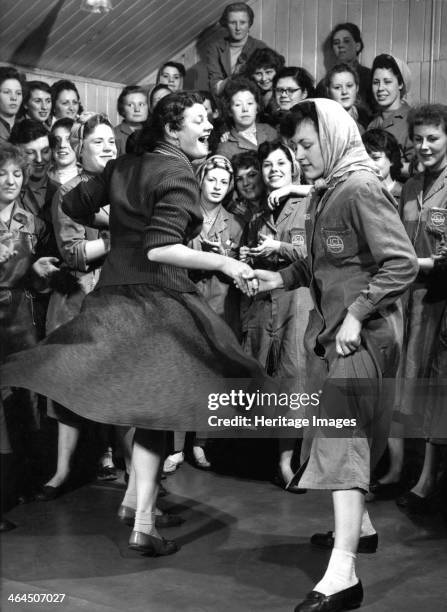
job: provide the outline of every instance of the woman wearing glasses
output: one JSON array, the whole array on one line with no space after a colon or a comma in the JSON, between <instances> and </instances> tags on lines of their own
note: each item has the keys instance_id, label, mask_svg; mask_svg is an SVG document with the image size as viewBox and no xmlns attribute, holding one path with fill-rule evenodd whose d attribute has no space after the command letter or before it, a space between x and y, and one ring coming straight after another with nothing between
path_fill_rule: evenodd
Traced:
<instances>
[{"instance_id":1,"label":"woman wearing glasses","mask_svg":"<svg viewBox=\"0 0 447 612\"><path fill-rule=\"evenodd\" d=\"M315 94L314 84L313 79L306 69L299 67L284 67L276 76L273 85L275 100L279 108L274 119L275 124L279 124L283 115L291 109L294 105L303 100L309 98L313 98Z\"/></svg>"}]
</instances>

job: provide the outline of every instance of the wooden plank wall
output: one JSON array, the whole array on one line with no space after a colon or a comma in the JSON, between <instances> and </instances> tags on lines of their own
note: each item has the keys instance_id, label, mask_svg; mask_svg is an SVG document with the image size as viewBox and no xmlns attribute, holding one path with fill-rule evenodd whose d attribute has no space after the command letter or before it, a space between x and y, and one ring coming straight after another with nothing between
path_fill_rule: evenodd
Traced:
<instances>
[{"instance_id":1,"label":"wooden plank wall","mask_svg":"<svg viewBox=\"0 0 447 612\"><path fill-rule=\"evenodd\" d=\"M411 102L428 101L429 93L430 54L433 53L434 64L433 95L431 102L447 103L447 0L254 0L250 2L255 14L255 20L251 32L253 36L261 39L285 56L287 64L306 67L318 80L324 76L326 66L330 66L332 58L325 42L333 26L340 22L352 21L358 25L362 31L365 47L360 59L363 64L370 66L375 56L381 52L391 52L408 63L412 73ZM204 43L195 41L172 59L183 62L189 71L188 87L206 88L206 70L204 64ZM431 40L432 10L433 6L435 12L433 41ZM147 83L154 82L156 74L152 73L142 80Z\"/></svg>"}]
</instances>

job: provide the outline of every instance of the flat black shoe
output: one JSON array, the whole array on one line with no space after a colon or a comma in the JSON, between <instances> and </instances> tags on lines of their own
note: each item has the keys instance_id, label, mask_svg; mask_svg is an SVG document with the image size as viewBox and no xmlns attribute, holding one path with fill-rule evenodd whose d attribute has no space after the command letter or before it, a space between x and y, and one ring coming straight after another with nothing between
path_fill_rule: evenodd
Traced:
<instances>
[{"instance_id":1,"label":"flat black shoe","mask_svg":"<svg viewBox=\"0 0 447 612\"><path fill-rule=\"evenodd\" d=\"M375 553L378 547L378 534L376 533L368 536L360 536L357 552L360 553L364 553L368 554ZM329 531L326 533L317 533L311 536L310 540L311 544L317 547L327 549L332 549L334 545L333 531Z\"/></svg>"},{"instance_id":2,"label":"flat black shoe","mask_svg":"<svg viewBox=\"0 0 447 612\"><path fill-rule=\"evenodd\" d=\"M132 531L129 542L129 548L149 556L163 556L173 554L179 550L177 543L163 538L159 538L140 532Z\"/></svg>"},{"instance_id":3,"label":"flat black shoe","mask_svg":"<svg viewBox=\"0 0 447 612\"><path fill-rule=\"evenodd\" d=\"M35 499L39 501L51 501L62 495L64 489L64 485L62 485L55 487L48 485L44 485L35 493Z\"/></svg>"},{"instance_id":4,"label":"flat black shoe","mask_svg":"<svg viewBox=\"0 0 447 612\"><path fill-rule=\"evenodd\" d=\"M346 610L354 609L360 607L363 599L363 590L361 580L355 585L332 595L327 596L317 591L312 591L308 593L304 601L299 604L295 607L294 612L339 612Z\"/></svg>"},{"instance_id":5,"label":"flat black shoe","mask_svg":"<svg viewBox=\"0 0 447 612\"><path fill-rule=\"evenodd\" d=\"M370 485L369 493L373 496L374 500L389 500L395 498L402 493L403 488L401 482L385 483L375 482Z\"/></svg>"},{"instance_id":6,"label":"flat black shoe","mask_svg":"<svg viewBox=\"0 0 447 612\"><path fill-rule=\"evenodd\" d=\"M169 494L169 491L164 487L162 483L159 483L158 497L163 497Z\"/></svg>"},{"instance_id":7,"label":"flat black shoe","mask_svg":"<svg viewBox=\"0 0 447 612\"><path fill-rule=\"evenodd\" d=\"M307 489L300 488L298 484L293 484L293 480L291 483L286 483L284 479L280 473L277 473L272 482L277 486L290 493L297 494L303 494L307 493Z\"/></svg>"},{"instance_id":8,"label":"flat black shoe","mask_svg":"<svg viewBox=\"0 0 447 612\"><path fill-rule=\"evenodd\" d=\"M410 491L396 498L396 505L406 512L410 514L421 515L425 515L430 513L432 509L431 503L432 499L432 496L422 497L418 495L411 491Z\"/></svg>"},{"instance_id":9,"label":"flat black shoe","mask_svg":"<svg viewBox=\"0 0 447 612\"><path fill-rule=\"evenodd\" d=\"M5 518L1 518L0 521L0 533L2 533L10 531L16 528L18 526L17 525Z\"/></svg>"}]
</instances>

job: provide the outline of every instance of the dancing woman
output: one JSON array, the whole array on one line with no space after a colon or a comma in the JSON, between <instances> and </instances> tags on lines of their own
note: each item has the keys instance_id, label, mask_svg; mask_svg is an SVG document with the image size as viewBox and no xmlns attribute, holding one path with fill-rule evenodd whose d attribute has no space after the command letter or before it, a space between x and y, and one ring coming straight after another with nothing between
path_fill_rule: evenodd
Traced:
<instances>
[{"instance_id":1,"label":"dancing woman","mask_svg":"<svg viewBox=\"0 0 447 612\"><path fill-rule=\"evenodd\" d=\"M414 251L387 191L383 189L376 171L364 148L355 122L337 102L317 99L298 103L282 125L282 135L287 139L306 178L318 182L320 189L312 191L306 224L307 259L297 261L281 271L255 270L247 290L253 294L258 283L261 291L284 287L289 289L309 285L315 306L306 331L306 346L312 349L309 353L309 373L323 391L320 409L330 417L331 411L340 412L341 407L334 399L334 388L338 399L351 396L349 407L357 415L370 414L374 431L379 430L376 398L360 394L356 379L372 380L395 375L399 354L399 312L396 301L411 284L417 273L417 262ZM313 535L312 543L333 549L325 575L303 602L296 607L297 612L334 611L357 607L362 602L363 590L355 571L356 550L373 552L377 546L377 535L364 508L364 494L368 491L371 465L377 460L386 441L387 430L368 438L364 431L354 427L341 438L315 437L304 441L302 459L305 469L298 474L300 487L331 490L334 504L335 532Z\"/></svg>"},{"instance_id":2,"label":"dancing woman","mask_svg":"<svg viewBox=\"0 0 447 612\"><path fill-rule=\"evenodd\" d=\"M132 458L136 479L135 523L129 544L131 548L147 554L166 555L177 551L176 544L160 538L155 526L155 503L158 489L157 478L164 449L164 430L202 430L206 424L206 394L222 385L223 378L248 378L262 374L259 364L244 355L231 331L197 294L197 288L188 277L188 269L216 270L234 279L251 270L247 264L219 254L192 250L185 245L201 230L200 195L190 160L206 157L211 126L199 95L182 92L168 95L157 104L149 126L141 132L142 154L126 155L108 163L103 174L77 186L63 198L62 209L73 217L86 221L104 204L110 202L111 248L94 291L88 295L78 316L52 333L34 350L23 352L0 368L2 385L32 388L85 417L104 423L136 426Z\"/></svg>"}]
</instances>

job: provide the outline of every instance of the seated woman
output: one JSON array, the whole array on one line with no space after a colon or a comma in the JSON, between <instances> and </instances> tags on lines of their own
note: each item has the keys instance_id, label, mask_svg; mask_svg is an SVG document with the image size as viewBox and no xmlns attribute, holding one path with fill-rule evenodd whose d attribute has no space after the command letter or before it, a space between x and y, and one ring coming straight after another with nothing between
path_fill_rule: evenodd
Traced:
<instances>
[{"instance_id":1,"label":"seated woman","mask_svg":"<svg viewBox=\"0 0 447 612\"><path fill-rule=\"evenodd\" d=\"M38 330L36 324L35 297L38 292L47 291L50 276L57 271L57 258L48 256L49 229L44 222L21 205L20 195L27 163L19 148L9 143L0 143L0 364L7 356L34 346L38 341ZM33 456L30 444L37 425L37 409L34 393L13 388L5 400L6 420L0 395L0 409L2 425L0 436L1 453L15 453L19 473L16 474L17 494L29 496L34 476ZM2 495L14 502L12 491L2 491ZM2 473L2 483L6 482Z\"/></svg>"},{"instance_id":2,"label":"seated woman","mask_svg":"<svg viewBox=\"0 0 447 612\"><path fill-rule=\"evenodd\" d=\"M168 86L171 92L177 92L183 90L183 84L186 73L184 65L178 62L170 61L163 64L160 68L157 75L156 84L160 84Z\"/></svg>"},{"instance_id":3,"label":"seated woman","mask_svg":"<svg viewBox=\"0 0 447 612\"><path fill-rule=\"evenodd\" d=\"M256 49L266 47L265 43L248 35L254 20L254 14L252 8L244 2L235 2L226 6L219 21L220 25L227 30L227 36L210 43L207 56L208 77L210 90L215 94L221 94L229 78L242 73L246 61Z\"/></svg>"},{"instance_id":4,"label":"seated woman","mask_svg":"<svg viewBox=\"0 0 447 612\"><path fill-rule=\"evenodd\" d=\"M200 205L204 220L200 234L190 242L189 246L198 251L212 252L231 257L237 258L244 225L243 221L226 210L223 206L224 201L233 188L233 171L230 163L224 156L214 155L206 160L198 169L197 176L201 190L200 197ZM228 278L211 271L195 270L190 275L200 293L211 308L226 321L236 334L240 337L240 292L236 290ZM184 459L185 432L174 432L174 452L166 458L163 468L165 474L174 473ZM206 433L197 433L194 440L192 454L195 465L201 469L211 469L211 464L205 455Z\"/></svg>"},{"instance_id":5,"label":"seated woman","mask_svg":"<svg viewBox=\"0 0 447 612\"><path fill-rule=\"evenodd\" d=\"M397 209L399 209L400 199L404 180L402 177L402 165L399 145L394 137L390 132L377 128L373 128L364 133L362 137L363 143L368 154L374 162L380 173L383 183L395 200Z\"/></svg>"},{"instance_id":6,"label":"seated woman","mask_svg":"<svg viewBox=\"0 0 447 612\"><path fill-rule=\"evenodd\" d=\"M272 116L278 108L273 92L273 83L276 76L284 67L285 61L284 57L272 49L268 48L261 48L255 50L248 59L243 72L243 76L253 80L257 85L259 89L261 106L260 121L271 124Z\"/></svg>"},{"instance_id":7,"label":"seated woman","mask_svg":"<svg viewBox=\"0 0 447 612\"><path fill-rule=\"evenodd\" d=\"M330 47L335 57L336 63L345 63L355 70L358 76L359 88L359 96L362 106L368 114L374 109L374 100L371 94L371 70L359 63L358 58L364 48L364 44L362 39L360 30L356 24L348 22L337 24L332 30L330 36ZM317 96L325 97L325 87L324 78L317 84Z\"/></svg>"},{"instance_id":8,"label":"seated woman","mask_svg":"<svg viewBox=\"0 0 447 612\"><path fill-rule=\"evenodd\" d=\"M299 103L282 127L282 134L295 149L295 157L308 180L321 179L319 189L313 190L307 210L306 227L307 259L300 259L282 271L256 270L252 273L255 280L245 288L251 294L257 290L268 291L309 286L315 307L306 332L306 342L309 374L317 389L322 390L319 405L310 414L324 417L355 416L356 426L345 428L342 438L323 430L314 436L310 428L306 430L302 451L302 463L308 462L296 476L297 483L305 488L332 490L336 530L312 536L311 543L333 549L327 570L313 591L295 608L296 612L343 610L360 606L364 591L355 571L356 551L374 552L377 547L377 536L364 507L364 496L369 487L370 470L381 456L388 434L390 414L380 392L381 377L395 376L399 358L399 347L402 339L399 330L400 310L396 302L416 278L418 265L414 250L389 195L383 189L376 169L363 147L355 122L338 104L330 100L317 99Z\"/></svg>"},{"instance_id":9,"label":"seated woman","mask_svg":"<svg viewBox=\"0 0 447 612\"><path fill-rule=\"evenodd\" d=\"M308 71L300 67L286 67L277 73L273 84L275 99L278 109L277 113L273 116L273 120L276 126L278 126L282 117L296 104L301 101L308 98L313 98L315 93L313 78Z\"/></svg>"},{"instance_id":10,"label":"seated woman","mask_svg":"<svg viewBox=\"0 0 447 612\"><path fill-rule=\"evenodd\" d=\"M17 70L11 67L0 67L0 142L9 140L11 130L14 125L17 116L22 102L22 81L20 75Z\"/></svg>"},{"instance_id":11,"label":"seated woman","mask_svg":"<svg viewBox=\"0 0 447 612\"><path fill-rule=\"evenodd\" d=\"M28 81L25 85L22 106L20 113L21 118L28 118L40 122L49 130L52 105L52 93L50 85L48 83L41 81Z\"/></svg>"},{"instance_id":12,"label":"seated woman","mask_svg":"<svg viewBox=\"0 0 447 612\"><path fill-rule=\"evenodd\" d=\"M265 141L274 140L277 136L276 130L269 125L256 122L259 109L259 95L257 86L250 80L241 77L236 79L231 79L227 82L223 94L223 105L224 119L230 130L227 140L218 144L217 153L226 157L231 161L233 156L246 150L257 150L258 146Z\"/></svg>"},{"instance_id":13,"label":"seated woman","mask_svg":"<svg viewBox=\"0 0 447 612\"><path fill-rule=\"evenodd\" d=\"M77 223L62 211L61 204L64 196L80 183L90 180L93 176L102 173L107 162L116 158L116 149L114 136L111 124L105 115L94 115L82 124L71 122L71 130L68 129L67 119L58 121L53 127L50 137L50 142L56 167L60 166L61 156L64 169L70 159L73 168L76 172L75 176L62 184L54 196L51 210L53 227L62 264L60 273L54 276L52 284L53 290L48 307L46 329L48 334L70 320L79 313L84 298L95 286L99 278L100 268L109 249L109 237L107 231L102 233L97 229ZM40 489L36 497L42 501L50 501L60 495L71 471L71 461L78 442L82 420L57 402L50 402L48 408L48 415L58 420L58 454L56 471ZM108 224L108 213L103 211L106 218ZM78 168L77 161L82 165Z\"/></svg>"},{"instance_id":14,"label":"seated woman","mask_svg":"<svg viewBox=\"0 0 447 612\"><path fill-rule=\"evenodd\" d=\"M363 106L358 104L359 84L359 79L357 71L347 64L343 63L335 66L328 72L324 80L324 84L326 91L326 96L342 105L345 110L351 115L357 124L361 134L363 134L370 120L370 116Z\"/></svg>"},{"instance_id":15,"label":"seated woman","mask_svg":"<svg viewBox=\"0 0 447 612\"><path fill-rule=\"evenodd\" d=\"M115 142L117 150L117 157L126 153L126 143L129 136L142 128L143 124L148 119L148 104L147 93L145 89L137 85L125 86L119 96L117 102L117 110L119 114L123 119L121 123L114 127Z\"/></svg>"},{"instance_id":16,"label":"seated woman","mask_svg":"<svg viewBox=\"0 0 447 612\"><path fill-rule=\"evenodd\" d=\"M307 288L301 288L290 293L281 289L243 300L241 311L244 350L258 360L269 375L282 379L283 386L292 380L300 389L305 387L305 364L304 331L312 302ZM260 212L249 222L240 251L240 259L249 263L255 267L270 270L277 270L298 259L306 256L304 223L306 204L304 197L286 197L281 199L280 204L272 212L265 196ZM298 178L299 170L291 150L279 141L261 143L258 153L266 195L289 185ZM294 475L291 465L296 439L281 438L277 483L290 492L298 493L303 492L297 487L287 487Z\"/></svg>"},{"instance_id":17,"label":"seated woman","mask_svg":"<svg viewBox=\"0 0 447 612\"><path fill-rule=\"evenodd\" d=\"M368 125L368 129L375 128L381 128L391 133L396 139L401 150L401 155L404 176L408 177L410 163L413 157L413 145L409 136L407 118L410 108L405 99L410 87L410 72L408 66L400 60L389 54L380 54L374 59L372 67L372 89L378 114Z\"/></svg>"},{"instance_id":18,"label":"seated woman","mask_svg":"<svg viewBox=\"0 0 447 612\"><path fill-rule=\"evenodd\" d=\"M74 120L76 120L83 111L83 108L80 100L80 96L75 84L71 81L63 79L53 83L51 87L52 99L52 114L55 121L62 118L68 118Z\"/></svg>"}]
</instances>

